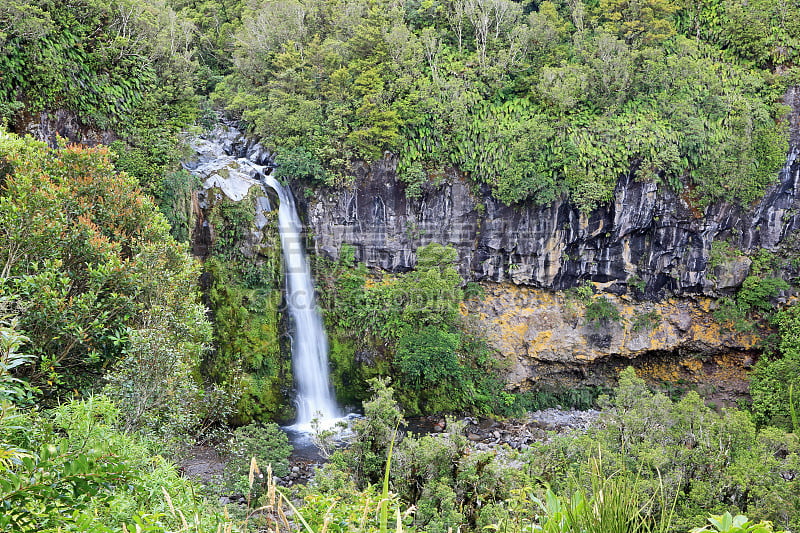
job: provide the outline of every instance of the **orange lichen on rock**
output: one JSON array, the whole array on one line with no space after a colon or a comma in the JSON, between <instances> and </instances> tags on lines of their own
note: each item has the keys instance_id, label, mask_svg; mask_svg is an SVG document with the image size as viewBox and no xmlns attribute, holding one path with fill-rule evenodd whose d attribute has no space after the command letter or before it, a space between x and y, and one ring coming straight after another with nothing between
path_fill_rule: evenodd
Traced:
<instances>
[{"instance_id":1,"label":"orange lichen on rock","mask_svg":"<svg viewBox=\"0 0 800 533\"><path fill-rule=\"evenodd\" d=\"M710 298L666 299L660 302L641 302L607 293L593 297L607 299L619 313L619 319L607 318L590 323L585 319L586 303L566 294L510 284L484 284L485 299L468 301L461 311L480 317L492 345L509 364L508 380L522 387L540 371L545 372L556 362L563 368L573 367L584 375L589 362L594 365L613 357L615 361L632 361L647 356L647 363L641 363L642 370L651 380L673 382L696 382L712 368L717 376L723 377L725 367L732 371L731 378L740 379L747 374L742 368L742 353L752 351L759 340L758 334L731 332L713 318L714 301ZM697 354L713 355L712 364L697 358ZM652 354L673 354L661 363ZM731 352L739 357L725 357L721 355ZM681 352L689 355L676 357Z\"/></svg>"}]
</instances>

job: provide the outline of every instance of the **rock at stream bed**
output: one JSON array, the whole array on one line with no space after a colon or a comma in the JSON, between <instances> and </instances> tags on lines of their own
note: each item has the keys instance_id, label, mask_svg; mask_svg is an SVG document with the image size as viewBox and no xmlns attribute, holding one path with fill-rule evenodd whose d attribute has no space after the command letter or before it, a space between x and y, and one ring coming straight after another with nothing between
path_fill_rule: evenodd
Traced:
<instances>
[{"instance_id":1,"label":"rock at stream bed","mask_svg":"<svg viewBox=\"0 0 800 533\"><path fill-rule=\"evenodd\" d=\"M181 462L180 466L183 473L186 477L205 484L213 483L217 483L222 479L222 475L225 463L214 448L209 446L195 446L190 449L186 458Z\"/></svg>"}]
</instances>

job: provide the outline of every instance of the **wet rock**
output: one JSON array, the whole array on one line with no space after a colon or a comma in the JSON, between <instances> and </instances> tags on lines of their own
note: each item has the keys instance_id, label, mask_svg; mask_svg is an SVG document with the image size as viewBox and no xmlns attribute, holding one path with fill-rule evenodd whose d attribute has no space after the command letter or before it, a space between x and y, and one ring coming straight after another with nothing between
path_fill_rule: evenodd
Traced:
<instances>
[{"instance_id":1,"label":"wet rock","mask_svg":"<svg viewBox=\"0 0 800 533\"><path fill-rule=\"evenodd\" d=\"M192 237L192 252L201 259L207 256L219 232L210 222L210 212L221 202L226 199L236 202L248 201L252 204L254 213L254 225L239 245L242 252L247 258L257 258L268 249L270 240L265 234L269 229L269 214L277 203L274 190L263 186L262 180L264 175L270 172L272 163L271 155L260 145L231 126L221 124L202 136L191 139L190 144L195 152L195 156L182 164L185 168L200 179L202 183L201 189L193 194L192 200L195 225Z\"/></svg>"},{"instance_id":2,"label":"wet rock","mask_svg":"<svg viewBox=\"0 0 800 533\"><path fill-rule=\"evenodd\" d=\"M504 282L554 289L566 289L585 279L606 285L608 292L622 294L634 291L650 299L701 294L716 296L727 293L741 281L748 266L742 260L722 270L717 277L707 270L712 241L725 241L745 251L762 247L774 250L787 234L800 227L800 208L796 195L800 165L793 150L778 181L755 207L747 209L724 201L707 206L698 217L698 209L667 188L625 177L618 183L611 202L587 215L562 198L547 206L506 206L493 199L486 190L475 196L464 178L452 171L440 187L425 191L420 198L406 199L404 185L395 175L396 159L390 158L359 167L353 188L342 190L323 189L307 202L308 221L317 254L337 259L342 242L354 245L357 259L370 266L400 273L415 267L417 247L433 242L450 245L458 251L460 272L466 280Z\"/></svg>"},{"instance_id":3,"label":"wet rock","mask_svg":"<svg viewBox=\"0 0 800 533\"><path fill-rule=\"evenodd\" d=\"M734 289L741 286L750 271L752 260L745 256L734 256L728 258L713 269L713 278L712 283L715 282L717 289Z\"/></svg>"},{"instance_id":4,"label":"wet rock","mask_svg":"<svg viewBox=\"0 0 800 533\"><path fill-rule=\"evenodd\" d=\"M556 430L560 431L577 429L580 430L585 430L596 420L600 413L596 410L580 411L576 410L546 409L538 411L529 414L527 420L536 427L548 430Z\"/></svg>"},{"instance_id":5,"label":"wet rock","mask_svg":"<svg viewBox=\"0 0 800 533\"><path fill-rule=\"evenodd\" d=\"M209 446L194 446L188 450L186 457L180 462L180 468L182 472L186 477L205 483L216 483L221 479L225 463L214 448Z\"/></svg>"}]
</instances>

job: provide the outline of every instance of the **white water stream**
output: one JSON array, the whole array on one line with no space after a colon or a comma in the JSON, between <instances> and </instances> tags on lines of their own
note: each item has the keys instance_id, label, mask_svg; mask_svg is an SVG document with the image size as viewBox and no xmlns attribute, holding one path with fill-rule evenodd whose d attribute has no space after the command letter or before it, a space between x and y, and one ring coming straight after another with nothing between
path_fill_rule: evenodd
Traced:
<instances>
[{"instance_id":1,"label":"white water stream","mask_svg":"<svg viewBox=\"0 0 800 533\"><path fill-rule=\"evenodd\" d=\"M302 228L290 190L267 173L268 152L259 144L247 140L242 133L234 128L222 125L214 130L208 138L197 138L193 144L198 158L183 165L204 181L204 191L217 190L235 202L244 200L253 186L273 188L279 197L278 222L285 268L287 309L290 317L291 343L293 370L297 392L297 417L294 425L286 428L305 438L315 430L311 423L316 418L319 430L333 428L341 417L330 383L328 363L328 345L321 316L317 308L313 281L303 245ZM260 230L268 223L262 212L269 210L269 202L266 195L257 199L256 227Z\"/></svg>"},{"instance_id":2,"label":"white water stream","mask_svg":"<svg viewBox=\"0 0 800 533\"><path fill-rule=\"evenodd\" d=\"M297 391L297 417L293 429L306 432L312 431L311 421L317 419L321 428L332 426L341 415L330 384L328 361L328 344L321 316L316 304L313 281L301 238L302 226L290 191L268 174L264 179L264 183L276 191L279 197L278 222L284 262L286 285L286 301L292 324L292 351L293 369Z\"/></svg>"}]
</instances>

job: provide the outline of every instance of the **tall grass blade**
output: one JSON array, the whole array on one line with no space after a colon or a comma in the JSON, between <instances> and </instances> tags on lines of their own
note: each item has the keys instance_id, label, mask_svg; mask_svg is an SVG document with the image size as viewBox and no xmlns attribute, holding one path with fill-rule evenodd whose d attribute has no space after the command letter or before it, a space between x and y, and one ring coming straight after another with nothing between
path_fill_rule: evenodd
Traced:
<instances>
[{"instance_id":1,"label":"tall grass blade","mask_svg":"<svg viewBox=\"0 0 800 533\"><path fill-rule=\"evenodd\" d=\"M388 448L387 457L380 503L380 514L379 529L380 533L387 533L388 529L388 510L389 488L389 484L391 461L393 452L393 448L396 438L399 421L394 430L394 432Z\"/></svg>"},{"instance_id":2,"label":"tall grass blade","mask_svg":"<svg viewBox=\"0 0 800 533\"><path fill-rule=\"evenodd\" d=\"M300 521L303 526L308 533L315 533L315 532L308 523L296 507L292 503L282 492L278 491L280 495L282 500L287 504L294 514Z\"/></svg>"}]
</instances>

